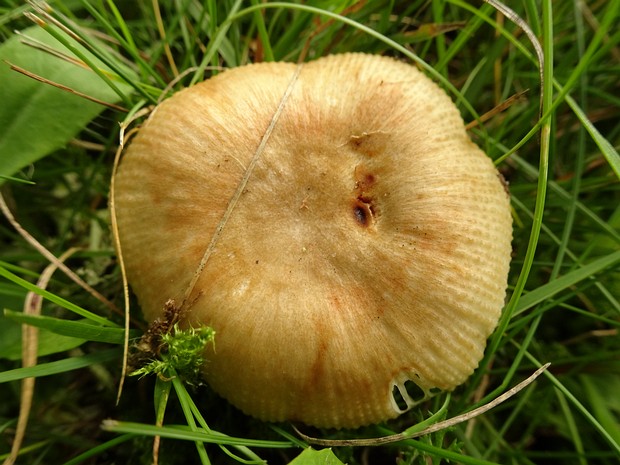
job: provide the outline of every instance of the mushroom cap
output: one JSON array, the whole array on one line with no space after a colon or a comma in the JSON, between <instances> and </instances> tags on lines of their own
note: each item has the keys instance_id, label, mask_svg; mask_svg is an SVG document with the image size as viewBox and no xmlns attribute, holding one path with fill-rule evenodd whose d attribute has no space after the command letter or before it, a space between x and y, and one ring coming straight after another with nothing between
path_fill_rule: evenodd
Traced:
<instances>
[{"instance_id":1,"label":"mushroom cap","mask_svg":"<svg viewBox=\"0 0 620 465\"><path fill-rule=\"evenodd\" d=\"M126 150L116 178L116 212L126 273L148 321L161 316L166 301L184 302L183 317L186 325L210 325L216 332L215 349L208 347L204 377L213 389L246 413L268 421L293 420L321 427L355 427L396 417L415 404L404 386L409 379L427 395L435 388L449 391L465 381L477 366L503 307L511 252L512 229L509 196L491 160L469 139L458 111L444 91L414 67L390 58L360 54L331 55L303 65L243 190L187 300L183 297L298 68L292 63L261 63L234 68L176 94L157 107ZM396 388L408 404L406 408L393 397Z\"/></svg>"}]
</instances>

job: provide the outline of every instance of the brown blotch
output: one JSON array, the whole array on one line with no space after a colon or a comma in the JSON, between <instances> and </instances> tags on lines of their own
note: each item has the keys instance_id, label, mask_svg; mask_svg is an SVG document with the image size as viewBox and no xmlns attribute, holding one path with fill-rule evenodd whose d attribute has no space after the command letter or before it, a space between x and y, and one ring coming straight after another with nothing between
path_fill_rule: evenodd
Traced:
<instances>
[{"instance_id":1,"label":"brown blotch","mask_svg":"<svg viewBox=\"0 0 620 465\"><path fill-rule=\"evenodd\" d=\"M352 210L356 221L362 226L369 226L375 214L374 200L373 191L377 178L365 165L361 164L355 167L354 174L355 183L353 193L355 198L352 205Z\"/></svg>"},{"instance_id":2,"label":"brown blotch","mask_svg":"<svg viewBox=\"0 0 620 465\"><path fill-rule=\"evenodd\" d=\"M376 182L376 177L366 166L362 165L357 165L354 171L355 185L355 189L363 193L373 187Z\"/></svg>"},{"instance_id":3,"label":"brown blotch","mask_svg":"<svg viewBox=\"0 0 620 465\"><path fill-rule=\"evenodd\" d=\"M373 157L383 152L387 146L388 138L388 134L382 131L375 131L371 132L363 132L359 135L353 134L350 136L348 144L356 151L369 157Z\"/></svg>"},{"instance_id":4,"label":"brown blotch","mask_svg":"<svg viewBox=\"0 0 620 465\"><path fill-rule=\"evenodd\" d=\"M317 322L315 330L319 336L318 347L316 347L315 358L310 368L310 374L308 382L307 389L312 390L324 382L325 370L325 363L327 356L328 345L327 340L329 333L329 331L324 321L317 320Z\"/></svg>"}]
</instances>

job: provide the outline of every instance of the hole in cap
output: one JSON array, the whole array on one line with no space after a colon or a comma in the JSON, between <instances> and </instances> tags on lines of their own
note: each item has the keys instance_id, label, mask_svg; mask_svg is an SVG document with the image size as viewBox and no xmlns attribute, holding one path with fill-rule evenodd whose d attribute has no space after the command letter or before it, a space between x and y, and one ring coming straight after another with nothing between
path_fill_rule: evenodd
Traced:
<instances>
[{"instance_id":1,"label":"hole in cap","mask_svg":"<svg viewBox=\"0 0 620 465\"><path fill-rule=\"evenodd\" d=\"M354 213L356 221L362 226L366 226L368 222L368 217L367 212L365 208L359 205L355 205L354 209Z\"/></svg>"},{"instance_id":2,"label":"hole in cap","mask_svg":"<svg viewBox=\"0 0 620 465\"><path fill-rule=\"evenodd\" d=\"M406 401L403 397L400 391L400 389L398 385L394 385L392 391L392 397L396 407L400 412L405 412L408 408L408 406Z\"/></svg>"},{"instance_id":3,"label":"hole in cap","mask_svg":"<svg viewBox=\"0 0 620 465\"><path fill-rule=\"evenodd\" d=\"M427 396L424 390L412 381L408 380L404 383L404 387L409 397L413 402L415 404L422 402Z\"/></svg>"},{"instance_id":4,"label":"hole in cap","mask_svg":"<svg viewBox=\"0 0 620 465\"><path fill-rule=\"evenodd\" d=\"M391 400L394 408L400 413L402 413L432 396L431 391L427 392L410 379L402 377L401 380L395 380L392 384Z\"/></svg>"},{"instance_id":5,"label":"hole in cap","mask_svg":"<svg viewBox=\"0 0 620 465\"><path fill-rule=\"evenodd\" d=\"M370 225L373 219L374 213L374 208L372 203L372 199L362 196L358 196L354 201L352 205L354 218L360 226L366 227Z\"/></svg>"}]
</instances>

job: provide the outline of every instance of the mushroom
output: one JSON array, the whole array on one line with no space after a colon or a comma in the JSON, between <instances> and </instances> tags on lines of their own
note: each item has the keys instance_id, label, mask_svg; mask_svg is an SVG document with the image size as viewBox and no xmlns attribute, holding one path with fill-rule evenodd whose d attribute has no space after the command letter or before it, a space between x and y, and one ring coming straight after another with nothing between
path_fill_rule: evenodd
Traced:
<instances>
[{"instance_id":1,"label":"mushroom","mask_svg":"<svg viewBox=\"0 0 620 465\"><path fill-rule=\"evenodd\" d=\"M159 317L170 298L176 303L185 326L210 325L216 332L215 348L206 347L205 379L213 389L245 413L267 421L298 421L320 427L356 427L394 418L419 402L406 389L413 382L427 398L437 390L452 390L470 376L482 357L487 338L496 326L505 300L512 234L509 194L491 160L469 139L459 112L445 92L413 66L391 58L361 54L327 56L300 66L289 63L262 63L233 68L172 96L155 109L126 150L116 178L116 216L128 279L149 322Z\"/></svg>"}]
</instances>

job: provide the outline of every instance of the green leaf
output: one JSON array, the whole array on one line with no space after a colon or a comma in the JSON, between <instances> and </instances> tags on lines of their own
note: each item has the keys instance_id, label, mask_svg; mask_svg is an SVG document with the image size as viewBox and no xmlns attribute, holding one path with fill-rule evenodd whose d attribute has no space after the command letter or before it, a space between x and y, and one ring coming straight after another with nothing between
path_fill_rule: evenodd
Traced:
<instances>
[{"instance_id":1,"label":"green leaf","mask_svg":"<svg viewBox=\"0 0 620 465\"><path fill-rule=\"evenodd\" d=\"M11 69L9 63L16 65L30 72L105 102L113 103L119 100L119 96L102 81L94 72L40 50L24 44L22 36L27 36L64 54L71 55L65 47L61 45L44 30L37 26L33 26L12 37L0 46L0 108L0 184L4 182L4 176L11 176L26 166L65 145L106 107L50 85L35 80ZM128 85L117 83L118 88L129 94L131 89ZM102 69L107 69L96 58L84 50ZM77 47L81 47L67 36Z\"/></svg>"},{"instance_id":2,"label":"green leaf","mask_svg":"<svg viewBox=\"0 0 620 465\"><path fill-rule=\"evenodd\" d=\"M289 465L344 465L334 454L331 449L323 449L318 451L311 448L307 448L296 458L292 461L291 461Z\"/></svg>"}]
</instances>

